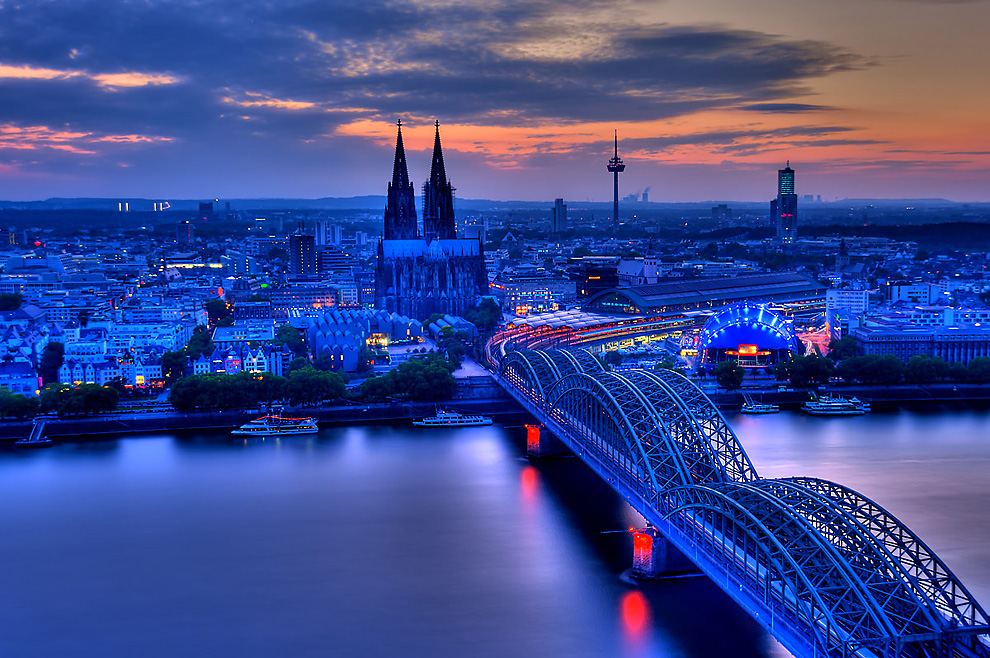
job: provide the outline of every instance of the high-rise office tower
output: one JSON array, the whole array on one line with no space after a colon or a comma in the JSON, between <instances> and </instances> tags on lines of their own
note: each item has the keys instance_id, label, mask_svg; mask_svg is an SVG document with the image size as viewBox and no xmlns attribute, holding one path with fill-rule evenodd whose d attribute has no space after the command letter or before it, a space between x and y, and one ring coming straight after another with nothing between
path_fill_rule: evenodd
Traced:
<instances>
[{"instance_id":1,"label":"high-rise office tower","mask_svg":"<svg viewBox=\"0 0 990 658\"><path fill-rule=\"evenodd\" d=\"M795 192L795 172L789 165L789 160L784 169L778 170L778 196L770 202L771 220L776 223L777 231L777 240L784 244L791 244L796 240L797 217L797 204L798 198Z\"/></svg>"},{"instance_id":2,"label":"high-rise office tower","mask_svg":"<svg viewBox=\"0 0 990 658\"><path fill-rule=\"evenodd\" d=\"M317 274L315 236L297 232L289 236L289 246L290 274L297 276L311 276Z\"/></svg>"},{"instance_id":3,"label":"high-rise office tower","mask_svg":"<svg viewBox=\"0 0 990 658\"><path fill-rule=\"evenodd\" d=\"M555 204L552 210L551 231L556 234L566 231L567 227L567 207L563 202L562 198L555 199Z\"/></svg>"},{"instance_id":4,"label":"high-rise office tower","mask_svg":"<svg viewBox=\"0 0 990 658\"><path fill-rule=\"evenodd\" d=\"M623 172L625 168L623 161L619 157L617 151L617 129L614 134L614 156L609 161L606 169L614 175L614 189L613 212L613 224L617 227L619 223L618 213L619 193L619 173Z\"/></svg>"},{"instance_id":5,"label":"high-rise office tower","mask_svg":"<svg viewBox=\"0 0 990 658\"><path fill-rule=\"evenodd\" d=\"M384 216L384 240L398 240L417 239L418 234L414 200L415 193L413 185L409 179L401 131L401 120L397 122L398 129L392 179L388 185L387 200Z\"/></svg>"},{"instance_id":6,"label":"high-rise office tower","mask_svg":"<svg viewBox=\"0 0 990 658\"><path fill-rule=\"evenodd\" d=\"M453 206L453 195L454 189L446 175L439 133L439 121L437 121L430 179L423 185L423 220L424 236L428 241L436 238L446 240L456 238L456 230Z\"/></svg>"}]
</instances>

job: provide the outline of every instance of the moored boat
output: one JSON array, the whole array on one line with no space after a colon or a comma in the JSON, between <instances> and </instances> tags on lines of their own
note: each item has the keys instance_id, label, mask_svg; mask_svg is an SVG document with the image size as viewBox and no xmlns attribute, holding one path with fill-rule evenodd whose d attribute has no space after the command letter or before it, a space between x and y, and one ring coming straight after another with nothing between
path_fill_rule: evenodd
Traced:
<instances>
[{"instance_id":1,"label":"moored boat","mask_svg":"<svg viewBox=\"0 0 990 658\"><path fill-rule=\"evenodd\" d=\"M424 427L455 427L478 426L486 426L494 424L492 418L480 415L464 415L455 411L443 410L438 410L436 415L432 417L426 417L420 420L413 421L413 426Z\"/></svg>"},{"instance_id":2,"label":"moored boat","mask_svg":"<svg viewBox=\"0 0 990 658\"><path fill-rule=\"evenodd\" d=\"M810 415L827 416L839 416L862 415L870 411L870 406L868 402L861 401L855 397L847 398L837 395L824 395L820 396L812 394L809 400L802 404L802 410Z\"/></svg>"},{"instance_id":3,"label":"moored boat","mask_svg":"<svg viewBox=\"0 0 990 658\"><path fill-rule=\"evenodd\" d=\"M260 437L314 434L319 431L316 421L310 417L298 418L286 417L276 413L252 420L231 431L231 435L256 436Z\"/></svg>"},{"instance_id":4,"label":"moored boat","mask_svg":"<svg viewBox=\"0 0 990 658\"><path fill-rule=\"evenodd\" d=\"M740 412L744 414L763 414L778 413L780 410L778 405L754 401L752 397L747 393L743 393L744 402Z\"/></svg>"}]
</instances>

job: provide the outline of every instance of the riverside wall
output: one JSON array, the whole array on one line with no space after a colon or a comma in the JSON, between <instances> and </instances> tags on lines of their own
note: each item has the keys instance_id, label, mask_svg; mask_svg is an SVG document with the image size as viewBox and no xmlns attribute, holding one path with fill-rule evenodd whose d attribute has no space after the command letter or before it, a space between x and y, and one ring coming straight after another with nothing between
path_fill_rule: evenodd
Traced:
<instances>
[{"instance_id":1,"label":"riverside wall","mask_svg":"<svg viewBox=\"0 0 990 658\"><path fill-rule=\"evenodd\" d=\"M106 435L166 431L231 429L263 414L263 410L255 408L229 411L144 413L115 413L89 417L49 419L44 432L50 437L99 438ZM990 384L937 384L924 386L896 386L822 387L818 393L832 392L845 396L856 396L871 403L874 411L892 410L902 406L917 407L948 406L990 406ZM286 411L287 415L313 416L322 426L402 422L433 414L437 406L431 403L395 401L380 403L354 403L318 406ZM503 424L533 422L532 417L491 378L479 376L458 380L453 398L443 405L464 413L491 415ZM808 398L808 390L745 389L760 401L796 409ZM0 421L0 441L9 441L29 436L31 421ZM706 394L724 411L738 410L743 401L742 392L710 391Z\"/></svg>"}]
</instances>

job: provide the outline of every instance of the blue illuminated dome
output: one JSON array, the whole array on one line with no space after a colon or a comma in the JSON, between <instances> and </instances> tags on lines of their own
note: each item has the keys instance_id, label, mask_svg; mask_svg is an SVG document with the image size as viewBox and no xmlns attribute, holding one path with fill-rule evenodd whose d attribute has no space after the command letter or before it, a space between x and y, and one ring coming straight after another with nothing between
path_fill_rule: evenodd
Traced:
<instances>
[{"instance_id":1,"label":"blue illuminated dome","mask_svg":"<svg viewBox=\"0 0 990 658\"><path fill-rule=\"evenodd\" d=\"M743 302L724 307L707 321L700 335L698 347L699 358L703 364L716 364L725 361L734 361L743 366L765 366L784 360L801 351L801 343L794 334L790 322L761 304Z\"/></svg>"}]
</instances>

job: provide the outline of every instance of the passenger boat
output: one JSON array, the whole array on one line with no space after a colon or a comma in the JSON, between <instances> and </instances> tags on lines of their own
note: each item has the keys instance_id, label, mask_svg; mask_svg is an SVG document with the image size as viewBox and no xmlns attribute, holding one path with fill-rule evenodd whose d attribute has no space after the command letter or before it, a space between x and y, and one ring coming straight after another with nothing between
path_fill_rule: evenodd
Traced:
<instances>
[{"instance_id":1,"label":"passenger boat","mask_svg":"<svg viewBox=\"0 0 990 658\"><path fill-rule=\"evenodd\" d=\"M778 405L758 402L754 401L749 393L743 393L744 402L741 409L741 413L746 414L763 414L778 413L780 410Z\"/></svg>"},{"instance_id":2,"label":"passenger boat","mask_svg":"<svg viewBox=\"0 0 990 658\"><path fill-rule=\"evenodd\" d=\"M278 413L274 413L253 420L231 431L231 435L241 435L262 437L310 434L316 434L319 430L316 422L312 417L298 418L285 417Z\"/></svg>"},{"instance_id":3,"label":"passenger boat","mask_svg":"<svg viewBox=\"0 0 990 658\"><path fill-rule=\"evenodd\" d=\"M38 447L45 447L53 445L53 440L42 433L46 422L44 419L36 419L33 424L31 432L28 437L16 440L13 444L17 447L31 448Z\"/></svg>"},{"instance_id":4,"label":"passenger boat","mask_svg":"<svg viewBox=\"0 0 990 658\"><path fill-rule=\"evenodd\" d=\"M857 397L846 398L836 395L827 395L819 396L812 394L811 398L802 404L802 410L810 415L827 416L838 416L861 415L870 411L870 403L861 401Z\"/></svg>"},{"instance_id":5,"label":"passenger boat","mask_svg":"<svg viewBox=\"0 0 990 658\"><path fill-rule=\"evenodd\" d=\"M478 426L486 426L494 424L492 418L479 415L464 415L454 411L442 410L438 410L436 415L432 417L426 417L417 421L413 421L413 426L424 427L455 427Z\"/></svg>"}]
</instances>

